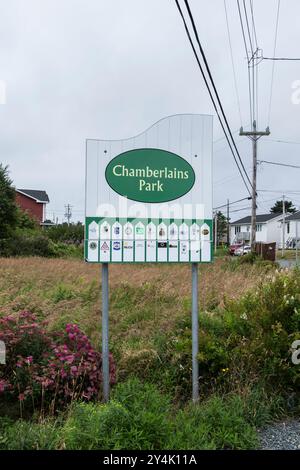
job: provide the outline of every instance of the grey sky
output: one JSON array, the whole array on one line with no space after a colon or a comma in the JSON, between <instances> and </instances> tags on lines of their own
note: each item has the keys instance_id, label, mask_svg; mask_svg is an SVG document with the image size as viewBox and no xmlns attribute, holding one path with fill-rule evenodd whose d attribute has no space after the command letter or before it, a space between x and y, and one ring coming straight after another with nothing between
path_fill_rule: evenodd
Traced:
<instances>
[{"instance_id":1,"label":"grey sky","mask_svg":"<svg viewBox=\"0 0 300 470\"><path fill-rule=\"evenodd\" d=\"M174 113L214 113L173 0L0 0L0 78L7 83L7 103L0 106L0 161L9 165L12 177L17 187L47 190L51 203L48 207L48 217L54 213L61 220L66 202L73 205L73 220L82 219L84 207L84 155L86 138L118 139L131 136L142 131L160 118ZM240 124L231 66L223 0L189 0L211 69L232 129L238 129ZM300 142L300 105L291 104L292 83L300 78L300 62L282 62L276 63L270 127L272 136L264 138L259 145L259 159L300 164L300 145L277 143L269 139L280 139ZM214 206L220 205L228 199L235 200L247 195L224 139L214 145ZM276 56L299 56L300 32L298 22L300 15L300 0L281 0L281 8ZM247 67L235 0L227 1L244 127L249 123L249 109L247 89ZM259 170L258 189L283 190L300 208L300 170L262 165ZM258 41L266 56L272 56L273 50L277 0L254 0ZM265 60L259 67L259 128L266 128L272 63ZM246 168L251 166L251 145L248 139L236 137ZM265 192L259 200L259 212L267 212L276 194ZM222 134L215 117L215 139L221 138ZM232 220L244 216L245 212L232 213ZM299 190L299 195L289 196L291 190ZM246 207L243 203L235 207Z\"/></svg>"}]
</instances>

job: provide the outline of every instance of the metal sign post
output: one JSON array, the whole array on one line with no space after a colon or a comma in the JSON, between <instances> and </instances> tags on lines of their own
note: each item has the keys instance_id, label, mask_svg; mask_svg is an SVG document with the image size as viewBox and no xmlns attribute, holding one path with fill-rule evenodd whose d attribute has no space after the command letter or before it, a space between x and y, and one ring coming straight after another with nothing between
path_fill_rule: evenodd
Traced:
<instances>
[{"instance_id":1,"label":"metal sign post","mask_svg":"<svg viewBox=\"0 0 300 470\"><path fill-rule=\"evenodd\" d=\"M109 290L108 263L102 263L102 369L103 391L103 397L106 403L109 399L110 384L109 381Z\"/></svg>"},{"instance_id":2,"label":"metal sign post","mask_svg":"<svg viewBox=\"0 0 300 470\"><path fill-rule=\"evenodd\" d=\"M192 398L194 403L199 401L199 368L198 359L199 343L198 336L199 332L198 309L198 263L192 263Z\"/></svg>"},{"instance_id":3,"label":"metal sign post","mask_svg":"<svg viewBox=\"0 0 300 470\"><path fill-rule=\"evenodd\" d=\"M298 263L298 221L296 220L295 224L296 222L296 266Z\"/></svg>"}]
</instances>

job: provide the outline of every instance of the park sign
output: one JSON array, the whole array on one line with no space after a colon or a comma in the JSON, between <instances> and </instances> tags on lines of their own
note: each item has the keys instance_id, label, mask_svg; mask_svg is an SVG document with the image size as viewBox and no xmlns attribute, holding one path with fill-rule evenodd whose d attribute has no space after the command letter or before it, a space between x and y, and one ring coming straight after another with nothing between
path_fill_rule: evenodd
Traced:
<instances>
[{"instance_id":1,"label":"park sign","mask_svg":"<svg viewBox=\"0 0 300 470\"><path fill-rule=\"evenodd\" d=\"M112 189L121 195L135 201L149 203L159 203L171 201L179 198L190 191L195 182L195 174L191 165L183 158L173 153L159 149L144 148L127 151L112 159L107 166L105 172L106 180Z\"/></svg>"},{"instance_id":2,"label":"park sign","mask_svg":"<svg viewBox=\"0 0 300 470\"><path fill-rule=\"evenodd\" d=\"M212 258L212 116L192 114L170 116L161 120L139 135L124 140L106 140L88 139L86 143L86 209L85 232L85 260L94 263L175 262L210 262Z\"/></svg>"},{"instance_id":3,"label":"park sign","mask_svg":"<svg viewBox=\"0 0 300 470\"><path fill-rule=\"evenodd\" d=\"M199 388L198 339L199 335L198 316L198 263L212 262L212 116L193 114L183 114L166 117L157 122L145 131L133 137L119 140L109 140L87 139L86 147L85 261L92 263L102 263L102 277L101 287L102 297L102 371L103 399L108 402L110 385L109 362L109 263L151 263L167 262L172 263L191 262L192 275L192 394L194 403L199 400Z\"/></svg>"}]
</instances>

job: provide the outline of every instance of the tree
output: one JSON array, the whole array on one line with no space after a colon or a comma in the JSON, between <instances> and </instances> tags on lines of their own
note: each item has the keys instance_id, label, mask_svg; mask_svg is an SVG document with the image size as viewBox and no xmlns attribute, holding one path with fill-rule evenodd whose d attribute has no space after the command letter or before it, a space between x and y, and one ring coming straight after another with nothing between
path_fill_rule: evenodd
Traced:
<instances>
[{"instance_id":1,"label":"tree","mask_svg":"<svg viewBox=\"0 0 300 470\"><path fill-rule=\"evenodd\" d=\"M214 218L214 235L215 233L215 220L217 217L217 246L223 237L227 232L227 225L228 223L227 219L224 214L220 211L219 210L216 214L216 215Z\"/></svg>"},{"instance_id":2,"label":"tree","mask_svg":"<svg viewBox=\"0 0 300 470\"><path fill-rule=\"evenodd\" d=\"M38 226L37 221L32 217L30 215L27 211L23 211L21 208L17 207L18 228L23 229L28 229L32 230L37 228Z\"/></svg>"},{"instance_id":3,"label":"tree","mask_svg":"<svg viewBox=\"0 0 300 470\"><path fill-rule=\"evenodd\" d=\"M283 212L283 200L277 200L273 207L270 210L271 213L275 213L282 214ZM285 212L294 213L298 210L293 206L293 205L292 201L285 201Z\"/></svg>"},{"instance_id":4,"label":"tree","mask_svg":"<svg viewBox=\"0 0 300 470\"><path fill-rule=\"evenodd\" d=\"M18 218L17 207L15 199L15 190L12 185L12 181L9 177L8 172L8 166L4 167L1 163L0 166L0 239L4 239L9 238L12 233L18 222Z\"/></svg>"},{"instance_id":5,"label":"tree","mask_svg":"<svg viewBox=\"0 0 300 470\"><path fill-rule=\"evenodd\" d=\"M83 223L79 222L76 224L72 223L68 225L68 223L64 223L59 225L52 226L47 229L47 235L51 240L55 242L72 243L77 245L81 244L84 238L84 228Z\"/></svg>"}]
</instances>

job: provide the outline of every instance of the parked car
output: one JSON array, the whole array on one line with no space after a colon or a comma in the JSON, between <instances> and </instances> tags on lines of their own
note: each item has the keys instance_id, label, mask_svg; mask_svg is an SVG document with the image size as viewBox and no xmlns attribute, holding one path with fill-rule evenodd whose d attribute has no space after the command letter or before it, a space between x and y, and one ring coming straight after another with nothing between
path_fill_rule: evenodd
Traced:
<instances>
[{"instance_id":1,"label":"parked car","mask_svg":"<svg viewBox=\"0 0 300 470\"><path fill-rule=\"evenodd\" d=\"M234 255L235 254L235 250L240 248L244 245L241 243L236 243L229 246L229 251L230 255Z\"/></svg>"},{"instance_id":2,"label":"parked car","mask_svg":"<svg viewBox=\"0 0 300 470\"><path fill-rule=\"evenodd\" d=\"M242 246L238 248L234 251L234 255L237 256L242 256L251 252L251 246L249 245L246 245Z\"/></svg>"}]
</instances>

